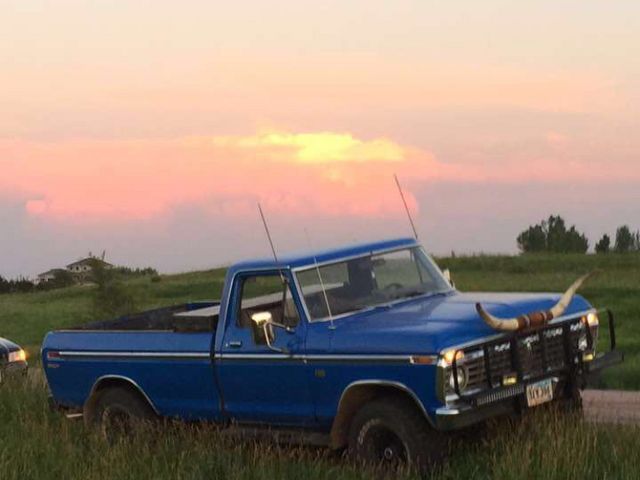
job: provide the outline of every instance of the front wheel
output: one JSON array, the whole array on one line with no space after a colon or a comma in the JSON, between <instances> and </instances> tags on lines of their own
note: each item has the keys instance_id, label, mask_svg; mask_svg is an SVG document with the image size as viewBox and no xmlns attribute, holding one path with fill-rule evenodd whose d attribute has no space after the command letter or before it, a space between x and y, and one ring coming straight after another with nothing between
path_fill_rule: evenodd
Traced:
<instances>
[{"instance_id":1,"label":"front wheel","mask_svg":"<svg viewBox=\"0 0 640 480\"><path fill-rule=\"evenodd\" d=\"M394 470L406 468L423 472L428 470L445 457L448 451L448 442L445 436L433 430L422 414L411 401L401 398L390 397L374 400L367 404L357 413L352 422L349 433L349 453L357 462L390 470Z\"/></svg>"}]
</instances>

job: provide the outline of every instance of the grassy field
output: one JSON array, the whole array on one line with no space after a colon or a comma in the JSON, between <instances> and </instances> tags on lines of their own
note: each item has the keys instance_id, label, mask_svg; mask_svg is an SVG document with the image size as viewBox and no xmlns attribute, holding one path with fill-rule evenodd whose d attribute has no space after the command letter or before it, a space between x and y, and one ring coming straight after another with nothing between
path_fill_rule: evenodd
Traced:
<instances>
[{"instance_id":1,"label":"grassy field","mask_svg":"<svg viewBox=\"0 0 640 480\"><path fill-rule=\"evenodd\" d=\"M70 422L46 409L46 389L36 367L27 383L0 387L0 479L136 479L265 478L346 479L371 478L371 472L365 472L322 450L279 448L258 443L240 444L231 440L211 426L172 425L164 429L161 435L146 435L112 447L84 429L80 422ZM637 449L640 444L640 429L628 427L599 427L539 411L514 426L503 421L492 426L483 441L458 445L456 452L435 478L538 478L553 479L576 478L638 478ZM640 256L561 256L442 258L439 265L451 269L458 288L464 291L562 291L580 274L598 268L603 272L587 284L582 292L594 305L611 307L617 313L619 346L627 355L626 363L607 373L602 384L610 388L640 389ZM28 347L34 364L43 335L51 329L75 325L95 319L89 287L75 287L69 289L33 294L0 295L0 334ZM151 282L149 278L136 278L129 283L141 309L188 301L220 297L225 270L217 270L162 277L161 282Z\"/></svg>"}]
</instances>

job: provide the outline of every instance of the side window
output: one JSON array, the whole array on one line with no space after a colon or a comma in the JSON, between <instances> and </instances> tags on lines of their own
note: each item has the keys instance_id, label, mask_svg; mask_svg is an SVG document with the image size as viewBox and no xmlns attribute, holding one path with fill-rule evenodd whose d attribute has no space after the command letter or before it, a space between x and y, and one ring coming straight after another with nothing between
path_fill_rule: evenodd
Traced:
<instances>
[{"instance_id":1,"label":"side window","mask_svg":"<svg viewBox=\"0 0 640 480\"><path fill-rule=\"evenodd\" d=\"M263 312L270 312L274 322L283 324L290 327L296 327L300 319L289 285L283 285L281 277L277 274L270 274L247 276L240 279L241 294L236 309L236 322L239 327L251 329L256 344L266 344L263 330L257 327L251 319L252 314Z\"/></svg>"},{"instance_id":2,"label":"side window","mask_svg":"<svg viewBox=\"0 0 640 480\"><path fill-rule=\"evenodd\" d=\"M344 312L341 310L340 300L345 297L350 289L348 263L342 262L309 269L297 273L297 277L301 288L303 297L312 320L327 318L329 314L336 315ZM327 303L328 301L331 312L327 310Z\"/></svg>"}]
</instances>

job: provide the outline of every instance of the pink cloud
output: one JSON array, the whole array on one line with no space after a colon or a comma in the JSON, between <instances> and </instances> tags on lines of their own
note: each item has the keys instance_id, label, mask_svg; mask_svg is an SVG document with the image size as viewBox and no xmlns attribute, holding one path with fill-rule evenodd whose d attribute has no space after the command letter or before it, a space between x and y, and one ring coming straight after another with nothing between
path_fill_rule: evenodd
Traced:
<instances>
[{"instance_id":1,"label":"pink cloud","mask_svg":"<svg viewBox=\"0 0 640 480\"><path fill-rule=\"evenodd\" d=\"M111 141L72 141L49 143L14 141L0 142L0 166L6 174L0 179L0 188L23 191L32 198L24 205L28 214L60 219L105 218L147 218L159 215L176 205L188 203L206 203L208 208L226 214L243 214L254 208L255 202L260 199L270 209L292 213L319 211L332 214L355 213L379 214L388 210L385 201L375 194L383 176L390 178L391 172L410 161L410 153L397 143L384 139L361 140L344 133L302 133L273 132L244 137L194 137L171 140ZM429 155L422 154L424 164L435 163Z\"/></svg>"},{"instance_id":2,"label":"pink cloud","mask_svg":"<svg viewBox=\"0 0 640 480\"><path fill-rule=\"evenodd\" d=\"M35 216L45 214L48 208L47 202L44 200L28 200L25 204L25 209L28 214Z\"/></svg>"},{"instance_id":3,"label":"pink cloud","mask_svg":"<svg viewBox=\"0 0 640 480\"><path fill-rule=\"evenodd\" d=\"M630 174L640 177L640 171L630 172L622 166L590 165L575 159L543 158L505 163L498 168L473 164L450 164L439 161L429 152L385 138L359 138L347 132L298 132L272 130L244 136L189 137L170 140L105 141L85 140L51 142L0 141L0 167L4 173L0 180L0 190L22 191L30 199L24 206L30 216L77 222L100 220L145 219L161 216L178 205L195 204L216 215L246 215L254 213L256 201L261 201L269 211L293 215L325 214L334 216L357 215L374 216L395 215L401 208L392 178L397 173L403 180L412 209L417 210L417 203L410 191L419 184L441 181L463 183L495 182L506 183L581 181L596 181L601 177L628 179Z\"/></svg>"}]
</instances>

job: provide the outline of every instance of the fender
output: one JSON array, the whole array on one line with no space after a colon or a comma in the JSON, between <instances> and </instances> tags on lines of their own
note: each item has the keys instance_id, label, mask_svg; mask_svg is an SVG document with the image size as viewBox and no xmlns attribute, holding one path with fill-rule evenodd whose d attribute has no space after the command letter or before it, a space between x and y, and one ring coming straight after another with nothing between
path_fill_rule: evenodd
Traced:
<instances>
[{"instance_id":1,"label":"fender","mask_svg":"<svg viewBox=\"0 0 640 480\"><path fill-rule=\"evenodd\" d=\"M371 399L385 392L394 390L403 394L409 396L431 426L436 427L423 404L415 392L404 384L396 381L376 379L367 379L353 382L345 388L340 398L331 430L330 435L332 448L339 448L345 445L351 420L359 408ZM350 393L358 390L362 390L362 395L349 399Z\"/></svg>"},{"instance_id":2,"label":"fender","mask_svg":"<svg viewBox=\"0 0 640 480\"><path fill-rule=\"evenodd\" d=\"M142 388L139 384L132 379L128 377L119 375L105 375L98 378L92 387L86 402L88 403L93 397L96 392L100 389L101 384L105 383L111 380L115 380L118 383L124 383L128 384L133 387L136 391L142 395L151 407L154 412L158 415L160 415L160 413L150 398Z\"/></svg>"}]
</instances>

